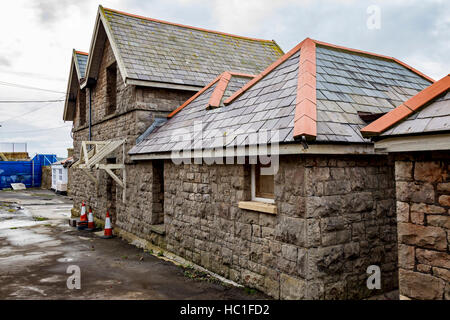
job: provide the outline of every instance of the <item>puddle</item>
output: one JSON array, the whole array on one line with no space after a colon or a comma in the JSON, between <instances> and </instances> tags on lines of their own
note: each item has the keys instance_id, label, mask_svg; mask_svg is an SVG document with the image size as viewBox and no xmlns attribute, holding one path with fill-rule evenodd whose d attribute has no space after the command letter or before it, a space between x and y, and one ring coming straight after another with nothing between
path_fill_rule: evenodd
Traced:
<instances>
[{"instance_id":1,"label":"puddle","mask_svg":"<svg viewBox=\"0 0 450 320\"><path fill-rule=\"evenodd\" d=\"M60 275L53 275L55 276L48 277L40 280L39 282L44 283L55 283L63 281L65 281L65 277L64 277Z\"/></svg>"},{"instance_id":2,"label":"puddle","mask_svg":"<svg viewBox=\"0 0 450 320\"><path fill-rule=\"evenodd\" d=\"M11 253L15 251L16 250L12 250L14 249L10 247L4 247L0 248L0 255L3 255Z\"/></svg>"},{"instance_id":3,"label":"puddle","mask_svg":"<svg viewBox=\"0 0 450 320\"><path fill-rule=\"evenodd\" d=\"M43 234L39 234L35 233L29 229L5 229L0 232L0 237L5 237L8 242L12 245L17 246L24 246L36 244L49 241L56 240L48 235Z\"/></svg>"},{"instance_id":4,"label":"puddle","mask_svg":"<svg viewBox=\"0 0 450 320\"><path fill-rule=\"evenodd\" d=\"M29 286L26 286L22 287L18 290L10 295L15 296L21 297L19 296L29 296L30 291L38 293L44 296L47 296L44 291L35 287Z\"/></svg>"},{"instance_id":5,"label":"puddle","mask_svg":"<svg viewBox=\"0 0 450 320\"><path fill-rule=\"evenodd\" d=\"M37 245L42 248L49 247L58 246L62 244L62 241L60 240L52 240L54 241L50 241Z\"/></svg>"}]
</instances>

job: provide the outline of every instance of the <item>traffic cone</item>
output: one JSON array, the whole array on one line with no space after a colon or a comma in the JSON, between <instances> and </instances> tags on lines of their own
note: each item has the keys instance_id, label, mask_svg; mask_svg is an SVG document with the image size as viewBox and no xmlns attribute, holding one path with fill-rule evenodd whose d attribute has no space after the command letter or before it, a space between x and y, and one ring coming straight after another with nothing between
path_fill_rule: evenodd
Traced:
<instances>
[{"instance_id":1,"label":"traffic cone","mask_svg":"<svg viewBox=\"0 0 450 320\"><path fill-rule=\"evenodd\" d=\"M78 229L81 230L86 228L88 223L87 218L85 206L84 201L82 203L80 219L78 223Z\"/></svg>"},{"instance_id":2,"label":"traffic cone","mask_svg":"<svg viewBox=\"0 0 450 320\"><path fill-rule=\"evenodd\" d=\"M91 207L90 209L89 207L88 220L88 222L86 231L95 231L96 229L94 219L94 218Z\"/></svg>"},{"instance_id":3,"label":"traffic cone","mask_svg":"<svg viewBox=\"0 0 450 320\"><path fill-rule=\"evenodd\" d=\"M111 221L109 213L107 210L105 221L104 234L102 237L102 238L107 239L114 237L113 236L111 224Z\"/></svg>"}]
</instances>

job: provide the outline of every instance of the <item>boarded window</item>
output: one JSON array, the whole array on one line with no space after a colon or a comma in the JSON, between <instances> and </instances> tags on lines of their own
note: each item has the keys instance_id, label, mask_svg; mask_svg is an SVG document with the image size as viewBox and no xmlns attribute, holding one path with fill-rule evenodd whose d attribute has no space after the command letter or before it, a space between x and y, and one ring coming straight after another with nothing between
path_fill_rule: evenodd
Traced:
<instances>
[{"instance_id":1,"label":"boarded window","mask_svg":"<svg viewBox=\"0 0 450 320\"><path fill-rule=\"evenodd\" d=\"M270 164L264 165L259 163L252 166L252 200L261 201L269 200L266 202L273 202L274 196L274 176L272 172Z\"/></svg>"},{"instance_id":2,"label":"boarded window","mask_svg":"<svg viewBox=\"0 0 450 320\"><path fill-rule=\"evenodd\" d=\"M79 90L78 97L78 105L79 121L79 125L84 125L86 122L86 99L85 90Z\"/></svg>"},{"instance_id":3,"label":"boarded window","mask_svg":"<svg viewBox=\"0 0 450 320\"><path fill-rule=\"evenodd\" d=\"M116 63L112 63L107 69L106 75L107 77L107 107L106 114L108 115L112 114L116 111L116 107L117 85L117 68Z\"/></svg>"},{"instance_id":4,"label":"boarded window","mask_svg":"<svg viewBox=\"0 0 450 320\"><path fill-rule=\"evenodd\" d=\"M153 172L152 195L153 202L152 205L152 216L151 220L152 224L160 224L164 223L164 164L163 160L155 160L152 162Z\"/></svg>"}]
</instances>

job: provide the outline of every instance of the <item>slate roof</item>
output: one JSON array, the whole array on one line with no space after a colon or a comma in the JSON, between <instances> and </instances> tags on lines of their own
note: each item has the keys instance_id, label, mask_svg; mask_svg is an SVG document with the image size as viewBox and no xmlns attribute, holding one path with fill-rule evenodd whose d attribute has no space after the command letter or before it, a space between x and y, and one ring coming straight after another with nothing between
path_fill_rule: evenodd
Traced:
<instances>
[{"instance_id":1,"label":"slate roof","mask_svg":"<svg viewBox=\"0 0 450 320\"><path fill-rule=\"evenodd\" d=\"M186 143L190 143L190 136L183 133L191 132L196 124L202 121L205 139L205 143L212 143L211 138L216 137L222 137L223 133L220 129L228 128L227 125L229 119L238 118L240 112L239 108L227 114L223 114L224 106L223 101L252 78L249 74L248 76L232 74L226 88L222 93L219 107L210 109L209 105L214 92L217 92L220 80L225 76L222 74L171 114L169 121L164 124L153 132L145 139L130 150L130 154L141 153L161 152L175 150L180 150L184 148ZM178 139L172 139L172 133L180 133Z\"/></svg>"},{"instance_id":2,"label":"slate roof","mask_svg":"<svg viewBox=\"0 0 450 320\"><path fill-rule=\"evenodd\" d=\"M427 107L411 115L402 122L384 132L382 136L402 135L411 134L427 133L441 131L446 131L450 130L450 91L447 92L435 100Z\"/></svg>"},{"instance_id":3,"label":"slate roof","mask_svg":"<svg viewBox=\"0 0 450 320\"><path fill-rule=\"evenodd\" d=\"M238 72L255 74L259 73L270 64L279 58L284 53L274 41L255 39L232 35L138 16L100 7L100 11L103 16L124 65L126 77L132 79L203 87L221 73L227 70Z\"/></svg>"},{"instance_id":4,"label":"slate roof","mask_svg":"<svg viewBox=\"0 0 450 320\"><path fill-rule=\"evenodd\" d=\"M317 46L317 53L317 141L323 141L364 142L359 130L367 124L357 115L357 112L366 112L374 114L388 112L429 85L430 82L394 61L390 61L368 56L364 56L348 52L339 51L333 48Z\"/></svg>"},{"instance_id":5,"label":"slate roof","mask_svg":"<svg viewBox=\"0 0 450 320\"><path fill-rule=\"evenodd\" d=\"M384 116L373 122L362 130L363 134L368 136L377 135L381 137L429 133L450 130L450 75L446 76L425 89Z\"/></svg>"},{"instance_id":6,"label":"slate roof","mask_svg":"<svg viewBox=\"0 0 450 320\"><path fill-rule=\"evenodd\" d=\"M77 50L73 49L71 58L69 78L63 114L63 119L66 121L73 121L75 113L75 106L73 102L76 98L80 85L83 81L85 77L87 60L88 60L88 54Z\"/></svg>"},{"instance_id":7,"label":"slate roof","mask_svg":"<svg viewBox=\"0 0 450 320\"><path fill-rule=\"evenodd\" d=\"M85 77L86 67L87 62L88 58L88 54L83 52L77 51L75 51L76 61L78 68L81 77L80 80Z\"/></svg>"},{"instance_id":8,"label":"slate roof","mask_svg":"<svg viewBox=\"0 0 450 320\"><path fill-rule=\"evenodd\" d=\"M314 126L313 134L316 142L331 143L371 143L361 136L360 129L367 124L358 116L358 112L383 113L393 109L430 84L431 80L408 66L391 58L326 44L312 40L307 38L260 74L245 84L224 101L225 106L207 111L208 102L215 86L210 86L185 106L172 114L170 120L131 150L130 154L138 154L180 150L188 147L190 142L187 134L182 142L170 138L176 135L175 129L183 128L192 133L195 121L201 121L203 125L202 148L212 148L218 146L214 139L228 137L237 132L234 142L240 146L255 144L249 140L251 133L271 130L271 136L268 141L286 143L293 142L296 120L303 117L309 119ZM224 140L223 146L231 142ZM196 149L199 145L189 146Z\"/></svg>"}]
</instances>

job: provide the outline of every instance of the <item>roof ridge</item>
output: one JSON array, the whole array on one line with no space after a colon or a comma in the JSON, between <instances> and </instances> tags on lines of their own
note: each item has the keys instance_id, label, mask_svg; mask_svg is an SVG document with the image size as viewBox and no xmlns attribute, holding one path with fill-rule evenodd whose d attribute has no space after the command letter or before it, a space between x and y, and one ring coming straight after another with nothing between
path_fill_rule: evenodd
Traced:
<instances>
[{"instance_id":1,"label":"roof ridge","mask_svg":"<svg viewBox=\"0 0 450 320\"><path fill-rule=\"evenodd\" d=\"M297 80L296 103L294 122L293 138L299 138L300 136L304 136L307 138L315 138L317 135L317 108L316 85L316 47L315 42L311 39L306 39L302 46L299 61Z\"/></svg>"},{"instance_id":2,"label":"roof ridge","mask_svg":"<svg viewBox=\"0 0 450 320\"><path fill-rule=\"evenodd\" d=\"M169 114L167 117L170 118L180 111L208 89L218 81L225 80L221 82L219 82L221 85L219 92L216 87L209 100L208 107L219 107L221 100L230 80L232 76L253 78L255 75L230 71L225 71L218 76L212 81L207 85L186 101L180 106ZM220 93L220 98L217 104L216 100Z\"/></svg>"},{"instance_id":3,"label":"roof ridge","mask_svg":"<svg viewBox=\"0 0 450 320\"><path fill-rule=\"evenodd\" d=\"M204 87L190 98L187 100L180 106L170 113L167 117L170 118L180 111L185 107L188 105L200 95L208 89L214 84L221 78L222 74L218 76L212 81L207 85Z\"/></svg>"},{"instance_id":4,"label":"roof ridge","mask_svg":"<svg viewBox=\"0 0 450 320\"><path fill-rule=\"evenodd\" d=\"M207 107L210 108L215 108L219 107L221 102L229 83L233 76L236 77L242 77L253 78L256 76L254 75L250 75L250 74L231 72L227 71L223 73L222 73L219 81L211 96Z\"/></svg>"},{"instance_id":5,"label":"roof ridge","mask_svg":"<svg viewBox=\"0 0 450 320\"><path fill-rule=\"evenodd\" d=\"M88 53L82 51L76 50L74 48L74 52L77 54L86 55L88 55Z\"/></svg>"},{"instance_id":6,"label":"roof ridge","mask_svg":"<svg viewBox=\"0 0 450 320\"><path fill-rule=\"evenodd\" d=\"M208 103L207 108L216 108L220 106L220 103L228 85L229 81L231 80L232 74L228 72L225 72L221 74L217 84L212 94L211 95Z\"/></svg>"},{"instance_id":7,"label":"roof ridge","mask_svg":"<svg viewBox=\"0 0 450 320\"><path fill-rule=\"evenodd\" d=\"M155 22L160 23L167 24L184 28L194 29L195 30L218 34L228 36L244 39L254 41L265 42L269 42L274 43L279 47L274 41L275 40L270 40L254 38L243 36L212 30L204 28L197 27L186 25L171 22L163 20L147 17L142 16L129 13L110 8L102 7L105 10L132 17L136 18Z\"/></svg>"},{"instance_id":8,"label":"roof ridge","mask_svg":"<svg viewBox=\"0 0 450 320\"><path fill-rule=\"evenodd\" d=\"M380 134L408 116L418 111L423 106L430 101L446 91L450 88L450 75L447 75L416 94L402 104L360 130L364 137Z\"/></svg>"},{"instance_id":9,"label":"roof ridge","mask_svg":"<svg viewBox=\"0 0 450 320\"><path fill-rule=\"evenodd\" d=\"M349 51L366 55L373 56L393 61L412 71L422 77L429 81L434 83L436 81L435 80L414 68L403 62L394 57L384 55L370 52L362 50L350 48L325 42L312 39L310 39L319 45L326 46L342 50Z\"/></svg>"},{"instance_id":10,"label":"roof ridge","mask_svg":"<svg viewBox=\"0 0 450 320\"><path fill-rule=\"evenodd\" d=\"M229 104L258 82L277 67L288 59L293 55L300 50L303 44L308 38L306 38L301 42L274 62L259 74L257 75L250 81L240 89L237 91L224 102L225 105Z\"/></svg>"}]
</instances>

